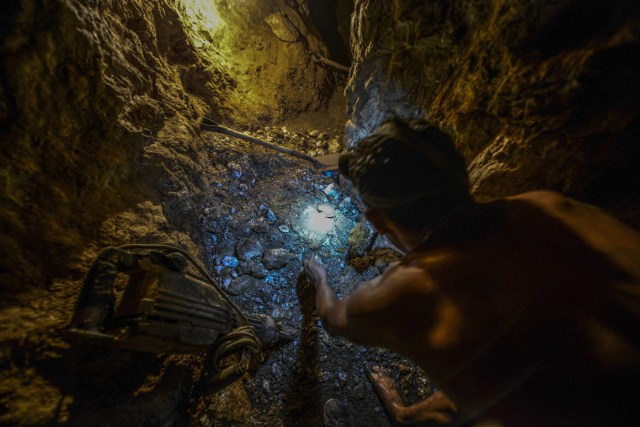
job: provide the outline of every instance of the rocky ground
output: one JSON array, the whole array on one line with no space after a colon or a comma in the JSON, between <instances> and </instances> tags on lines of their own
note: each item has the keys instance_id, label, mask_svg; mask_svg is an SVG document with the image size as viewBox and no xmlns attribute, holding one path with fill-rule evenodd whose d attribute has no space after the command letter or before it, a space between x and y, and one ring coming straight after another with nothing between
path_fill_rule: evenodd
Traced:
<instances>
[{"instance_id":1,"label":"rocky ground","mask_svg":"<svg viewBox=\"0 0 640 427\"><path fill-rule=\"evenodd\" d=\"M342 190L336 173L319 173L307 162L283 155L219 134L208 133L204 135L216 173L209 177L209 187L200 218L206 242L206 259L214 276L244 310L268 314L283 321L294 332L295 340L271 351L256 372L242 381L250 403L250 415L233 415L238 422L242 418L253 426L322 426L322 409L326 400L337 397L349 405L359 426L381 426L390 424L367 378L366 362L381 364L397 374L407 401L412 401L432 393L432 384L407 361L382 349L364 347L328 335L317 320L313 291L301 273L303 262L314 252L326 265L331 284L339 295L349 295L360 283L378 275L398 255L376 241L372 231L361 222L362 216L353 197ZM339 151L337 133L288 129L272 127L252 132L254 136L315 155ZM225 426L232 411L227 408L217 413L213 407L200 407L201 411Z\"/></svg>"}]
</instances>

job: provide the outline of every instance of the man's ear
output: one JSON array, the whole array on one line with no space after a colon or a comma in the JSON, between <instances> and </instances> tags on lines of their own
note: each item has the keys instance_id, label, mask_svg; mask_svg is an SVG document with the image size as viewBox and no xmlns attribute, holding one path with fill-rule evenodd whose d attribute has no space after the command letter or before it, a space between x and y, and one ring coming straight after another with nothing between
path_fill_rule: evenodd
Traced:
<instances>
[{"instance_id":1,"label":"man's ear","mask_svg":"<svg viewBox=\"0 0 640 427\"><path fill-rule=\"evenodd\" d=\"M388 223L388 219L386 215L380 209L376 208L366 208L365 215L368 220L374 227L380 235L386 234L390 229Z\"/></svg>"}]
</instances>

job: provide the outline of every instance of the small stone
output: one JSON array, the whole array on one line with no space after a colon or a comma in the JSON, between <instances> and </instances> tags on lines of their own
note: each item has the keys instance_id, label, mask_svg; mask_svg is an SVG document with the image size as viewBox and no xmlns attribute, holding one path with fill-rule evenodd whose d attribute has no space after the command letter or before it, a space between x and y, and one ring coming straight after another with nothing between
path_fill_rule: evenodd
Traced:
<instances>
[{"instance_id":1,"label":"small stone","mask_svg":"<svg viewBox=\"0 0 640 427\"><path fill-rule=\"evenodd\" d=\"M262 222L256 222L252 227L254 232L261 234L265 233L269 230L269 226L266 223Z\"/></svg>"},{"instance_id":2,"label":"small stone","mask_svg":"<svg viewBox=\"0 0 640 427\"><path fill-rule=\"evenodd\" d=\"M323 189L323 192L328 196L334 193L335 193L335 185L332 183Z\"/></svg>"},{"instance_id":3,"label":"small stone","mask_svg":"<svg viewBox=\"0 0 640 427\"><path fill-rule=\"evenodd\" d=\"M253 263L249 265L249 272L251 276L260 279L265 278L268 274L268 270L261 264L257 263Z\"/></svg>"},{"instance_id":4,"label":"small stone","mask_svg":"<svg viewBox=\"0 0 640 427\"><path fill-rule=\"evenodd\" d=\"M255 295L258 287L256 279L250 276L244 275L237 278L233 279L229 287L229 292L234 295L244 295L246 296L251 295Z\"/></svg>"},{"instance_id":5,"label":"small stone","mask_svg":"<svg viewBox=\"0 0 640 427\"><path fill-rule=\"evenodd\" d=\"M263 252L263 248L261 243L257 239L253 238L248 238L246 239L241 239L236 245L235 250L237 255L239 259L244 260L250 260L255 258L261 256Z\"/></svg>"},{"instance_id":6,"label":"small stone","mask_svg":"<svg viewBox=\"0 0 640 427\"><path fill-rule=\"evenodd\" d=\"M223 266L234 268L238 266L238 260L236 257L230 256L224 256L222 260L222 265L225 265Z\"/></svg>"},{"instance_id":7,"label":"small stone","mask_svg":"<svg viewBox=\"0 0 640 427\"><path fill-rule=\"evenodd\" d=\"M230 271L230 268L222 265L216 265L214 269L216 275L221 276L225 275L226 274Z\"/></svg>"},{"instance_id":8,"label":"small stone","mask_svg":"<svg viewBox=\"0 0 640 427\"><path fill-rule=\"evenodd\" d=\"M230 162L227 166L228 169L232 177L232 178L239 179L242 175L242 169L240 165L238 163L234 162Z\"/></svg>"},{"instance_id":9,"label":"small stone","mask_svg":"<svg viewBox=\"0 0 640 427\"><path fill-rule=\"evenodd\" d=\"M267 219L269 222L273 222L277 221L277 217L274 212L270 209L268 209L267 212Z\"/></svg>"},{"instance_id":10,"label":"small stone","mask_svg":"<svg viewBox=\"0 0 640 427\"><path fill-rule=\"evenodd\" d=\"M300 189L300 186L297 179L295 178L294 178L287 180L284 184L285 188L289 190L296 191Z\"/></svg>"},{"instance_id":11,"label":"small stone","mask_svg":"<svg viewBox=\"0 0 640 427\"><path fill-rule=\"evenodd\" d=\"M270 249L265 252L262 262L267 269L272 270L281 268L287 265L290 260L295 257L295 256L283 248L277 248L273 249Z\"/></svg>"},{"instance_id":12,"label":"small stone","mask_svg":"<svg viewBox=\"0 0 640 427\"><path fill-rule=\"evenodd\" d=\"M377 234L373 228L367 222L360 222L350 230L348 239L349 249L353 256L362 256L366 255L373 244Z\"/></svg>"},{"instance_id":13,"label":"small stone","mask_svg":"<svg viewBox=\"0 0 640 427\"><path fill-rule=\"evenodd\" d=\"M282 224L282 225L278 227L280 231L284 233L288 233L290 231L289 227L285 224Z\"/></svg>"},{"instance_id":14,"label":"small stone","mask_svg":"<svg viewBox=\"0 0 640 427\"><path fill-rule=\"evenodd\" d=\"M276 363L274 363L271 367L271 372L272 374L276 380L280 380L284 377L284 373L283 369L280 364Z\"/></svg>"},{"instance_id":15,"label":"small stone","mask_svg":"<svg viewBox=\"0 0 640 427\"><path fill-rule=\"evenodd\" d=\"M334 379L335 378L333 374L329 372L322 372L321 375L321 381L326 383L328 382L332 382Z\"/></svg>"},{"instance_id":16,"label":"small stone","mask_svg":"<svg viewBox=\"0 0 640 427\"><path fill-rule=\"evenodd\" d=\"M347 212L355 208L350 197L346 197L341 203L339 207L344 211Z\"/></svg>"},{"instance_id":17,"label":"small stone","mask_svg":"<svg viewBox=\"0 0 640 427\"><path fill-rule=\"evenodd\" d=\"M360 400L364 398L365 396L365 388L362 383L358 383L354 388L353 386L353 395L356 399Z\"/></svg>"}]
</instances>

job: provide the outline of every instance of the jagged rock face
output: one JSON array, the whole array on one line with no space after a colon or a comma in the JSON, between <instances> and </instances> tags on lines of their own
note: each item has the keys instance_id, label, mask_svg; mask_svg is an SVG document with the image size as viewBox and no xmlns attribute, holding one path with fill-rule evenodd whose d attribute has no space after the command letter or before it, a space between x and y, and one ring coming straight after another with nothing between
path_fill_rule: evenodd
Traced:
<instances>
[{"instance_id":1,"label":"jagged rock face","mask_svg":"<svg viewBox=\"0 0 640 427\"><path fill-rule=\"evenodd\" d=\"M2 279L5 286L43 285L65 270L69 259L98 234L99 227L109 214L137 204L146 199L141 193L157 190L176 193L179 187L195 191L194 179L204 168L197 156L188 159L176 157L174 151L197 151L189 127L210 108L203 98L186 93L180 82L184 75L199 75L219 84L209 86L208 97L222 96L227 76L203 70L180 27L166 28L179 17L166 1L147 6L141 2L101 2L99 6L71 0L39 6L29 1L13 2L3 24L2 91L2 203L3 229L12 231L4 236L2 257L14 275ZM166 124L179 123L183 129L170 136L177 140L173 146L167 143ZM171 158L171 172L166 175L162 161Z\"/></svg>"},{"instance_id":2,"label":"jagged rock face","mask_svg":"<svg viewBox=\"0 0 640 427\"><path fill-rule=\"evenodd\" d=\"M537 188L551 188L609 207L628 220L638 222L640 183L635 165L640 157L638 138L640 91L637 75L640 71L640 16L638 4L634 2L498 0L488 2L403 0L391 2L375 2L358 0L352 25L352 47L354 62L347 91L349 101L347 143L352 145L373 129L388 115L407 116L423 115L450 133L468 162L473 191L477 198L484 200Z\"/></svg>"},{"instance_id":3,"label":"jagged rock face","mask_svg":"<svg viewBox=\"0 0 640 427\"><path fill-rule=\"evenodd\" d=\"M196 129L203 115L253 126L323 109L336 90L324 67L313 63L308 49L327 50L305 30L303 2L247 1L131 0L33 2L29 0L12 0L4 3L0 26L0 193L0 293L2 300L0 310L0 424L42 425L69 421L69 408L78 404L86 378L71 386L67 344L61 333L69 320L85 274L101 247L136 242L173 242L202 257L197 214L215 168ZM161 419L171 424L175 405L183 404L193 359L180 359L167 370L168 386L130 411L125 409L108 422L127 424L126 417L137 411L141 419ZM165 362L161 358L134 356L127 364L143 376ZM115 379L121 398L109 394L115 408L129 405L131 382ZM202 31L201 25L215 6L225 26ZM90 387L111 389L111 378L97 379ZM92 418L91 403L80 410L82 421Z\"/></svg>"},{"instance_id":4,"label":"jagged rock face","mask_svg":"<svg viewBox=\"0 0 640 427\"><path fill-rule=\"evenodd\" d=\"M242 0L212 0L220 16L220 26L211 30L209 41L202 49L205 62L209 61L211 65L225 70L233 81L234 87L224 101L228 116L243 124L259 122L264 124L274 120L281 120L304 111L316 111L325 106L333 90L329 83L330 73L327 69L313 65L313 54L327 55L326 47L309 29L309 19L304 12L304 2L277 0L262 2Z\"/></svg>"},{"instance_id":5,"label":"jagged rock face","mask_svg":"<svg viewBox=\"0 0 640 427\"><path fill-rule=\"evenodd\" d=\"M184 218L194 206L193 196L202 191L208 166L202 154L202 141L194 135L199 119L205 114L250 126L325 108L335 88L328 84L327 69L312 63L310 50L325 54L326 48L305 28L304 15L281 0L261 2L197 2L193 0L165 0L151 3L111 1L97 3L70 0L44 5L16 0L9 3L3 17L0 97L2 202L0 206L4 234L2 238L3 280L5 286L21 287L25 282L44 283L66 270L68 258L97 236L100 225L109 215L148 199L152 195L177 199L168 213L182 231L188 231Z\"/></svg>"}]
</instances>

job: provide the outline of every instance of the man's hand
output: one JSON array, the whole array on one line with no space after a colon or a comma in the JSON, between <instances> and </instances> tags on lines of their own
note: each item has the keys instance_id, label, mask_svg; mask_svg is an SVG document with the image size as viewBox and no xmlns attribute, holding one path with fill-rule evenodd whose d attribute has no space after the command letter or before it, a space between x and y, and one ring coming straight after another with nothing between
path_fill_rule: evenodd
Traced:
<instances>
[{"instance_id":1,"label":"man's hand","mask_svg":"<svg viewBox=\"0 0 640 427\"><path fill-rule=\"evenodd\" d=\"M327 275L326 270L319 258L314 254L307 261L304 265L304 270L311 284L316 288L317 288L319 284L327 282Z\"/></svg>"},{"instance_id":2,"label":"man's hand","mask_svg":"<svg viewBox=\"0 0 640 427\"><path fill-rule=\"evenodd\" d=\"M316 290L316 307L318 315L325 329L332 335L343 335L346 328L345 305L340 302L328 283L326 270L319 259L316 255L312 255L307 261L304 266L305 273Z\"/></svg>"}]
</instances>

